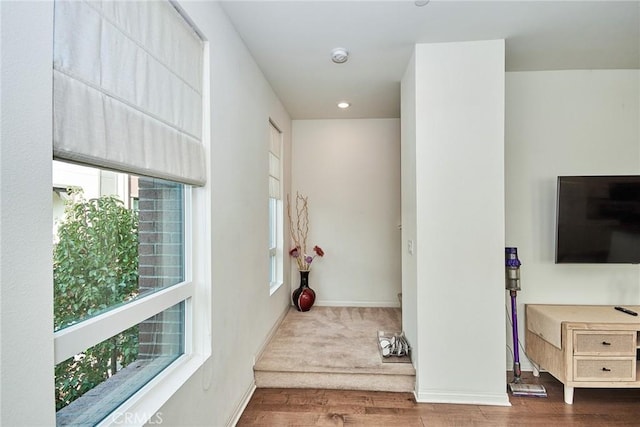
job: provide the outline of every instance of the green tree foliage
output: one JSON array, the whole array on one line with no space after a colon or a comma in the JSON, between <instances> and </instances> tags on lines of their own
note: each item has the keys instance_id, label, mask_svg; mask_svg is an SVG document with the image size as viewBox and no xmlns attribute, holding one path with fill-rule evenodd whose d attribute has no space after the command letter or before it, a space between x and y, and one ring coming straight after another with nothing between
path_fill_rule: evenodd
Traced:
<instances>
[{"instance_id":1,"label":"green tree foliage","mask_svg":"<svg viewBox=\"0 0 640 427\"><path fill-rule=\"evenodd\" d=\"M104 196L97 199L85 200L81 190L69 189L70 198L65 205L65 217L58 227L58 241L54 247L54 326L55 330L77 323L136 297L138 292L138 218L136 213L126 208L120 200L113 196ZM137 358L138 350L138 328L135 326L57 365L55 369L56 379L56 409L62 408L114 374Z\"/></svg>"}]
</instances>

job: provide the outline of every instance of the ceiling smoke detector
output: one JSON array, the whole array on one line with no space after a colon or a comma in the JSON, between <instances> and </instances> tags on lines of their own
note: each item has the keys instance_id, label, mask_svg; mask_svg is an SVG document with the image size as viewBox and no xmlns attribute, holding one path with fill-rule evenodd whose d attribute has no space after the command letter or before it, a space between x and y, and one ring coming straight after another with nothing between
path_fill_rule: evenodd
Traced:
<instances>
[{"instance_id":1,"label":"ceiling smoke detector","mask_svg":"<svg viewBox=\"0 0 640 427\"><path fill-rule=\"evenodd\" d=\"M349 54L347 50L344 48L339 47L334 49L331 52L331 58L333 62L339 64L347 62Z\"/></svg>"}]
</instances>

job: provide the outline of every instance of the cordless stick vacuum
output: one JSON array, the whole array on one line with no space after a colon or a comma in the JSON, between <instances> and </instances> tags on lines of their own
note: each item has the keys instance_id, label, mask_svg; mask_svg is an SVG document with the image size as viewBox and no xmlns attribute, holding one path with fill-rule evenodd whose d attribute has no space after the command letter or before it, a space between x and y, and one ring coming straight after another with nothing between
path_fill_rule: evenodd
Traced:
<instances>
[{"instance_id":1,"label":"cordless stick vacuum","mask_svg":"<svg viewBox=\"0 0 640 427\"><path fill-rule=\"evenodd\" d=\"M508 386L513 396L524 396L547 397L546 389L541 385L535 384L523 384L521 377L521 372L519 356L519 345L517 315L517 303L516 301L517 293L520 289L520 269L521 263L518 257L517 248L513 247L505 247L505 281L506 289L510 292L511 302L511 311L513 346L513 380Z\"/></svg>"}]
</instances>

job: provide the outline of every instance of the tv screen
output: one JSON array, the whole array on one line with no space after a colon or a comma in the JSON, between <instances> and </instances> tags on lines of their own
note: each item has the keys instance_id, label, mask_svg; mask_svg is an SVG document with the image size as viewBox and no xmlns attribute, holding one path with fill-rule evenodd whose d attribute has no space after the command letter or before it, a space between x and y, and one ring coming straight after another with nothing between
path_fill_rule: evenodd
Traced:
<instances>
[{"instance_id":1,"label":"tv screen","mask_svg":"<svg viewBox=\"0 0 640 427\"><path fill-rule=\"evenodd\" d=\"M640 263L640 175L635 176L559 176L557 183L556 250L556 263Z\"/></svg>"}]
</instances>

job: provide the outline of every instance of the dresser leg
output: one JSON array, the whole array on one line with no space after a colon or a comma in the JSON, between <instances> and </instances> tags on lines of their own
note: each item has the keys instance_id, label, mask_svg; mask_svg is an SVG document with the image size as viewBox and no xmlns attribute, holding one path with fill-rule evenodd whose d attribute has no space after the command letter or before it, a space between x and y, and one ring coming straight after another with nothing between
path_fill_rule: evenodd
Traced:
<instances>
[{"instance_id":1,"label":"dresser leg","mask_svg":"<svg viewBox=\"0 0 640 427\"><path fill-rule=\"evenodd\" d=\"M533 368L532 372L534 377L539 377L540 375L540 370L535 366L533 366Z\"/></svg>"},{"instance_id":2,"label":"dresser leg","mask_svg":"<svg viewBox=\"0 0 640 427\"><path fill-rule=\"evenodd\" d=\"M565 385L564 388L564 399L565 403L569 404L573 404L574 387L570 387Z\"/></svg>"}]
</instances>

